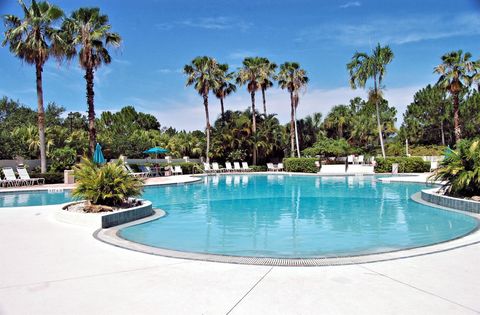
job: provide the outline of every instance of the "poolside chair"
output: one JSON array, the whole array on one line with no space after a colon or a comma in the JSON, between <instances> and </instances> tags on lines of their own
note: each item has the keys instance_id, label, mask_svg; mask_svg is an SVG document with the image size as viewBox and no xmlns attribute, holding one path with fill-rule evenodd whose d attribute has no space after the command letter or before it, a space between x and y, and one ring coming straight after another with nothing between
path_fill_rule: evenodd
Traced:
<instances>
[{"instance_id":1,"label":"poolside chair","mask_svg":"<svg viewBox=\"0 0 480 315\"><path fill-rule=\"evenodd\" d=\"M142 165L138 165L138 167L141 171L142 173L146 173L146 177L150 177L154 175L150 168L150 167Z\"/></svg>"},{"instance_id":2,"label":"poolside chair","mask_svg":"<svg viewBox=\"0 0 480 315\"><path fill-rule=\"evenodd\" d=\"M431 161L430 164L430 172L431 172L437 169L438 167L438 161Z\"/></svg>"},{"instance_id":3,"label":"poolside chair","mask_svg":"<svg viewBox=\"0 0 480 315\"><path fill-rule=\"evenodd\" d=\"M181 167L182 166L177 165L175 166L174 167L174 168L172 172L173 175L183 175L183 171Z\"/></svg>"},{"instance_id":4,"label":"poolside chair","mask_svg":"<svg viewBox=\"0 0 480 315\"><path fill-rule=\"evenodd\" d=\"M208 174L208 173L212 173L213 171L211 168L209 163L203 163L204 165L204 172Z\"/></svg>"},{"instance_id":5,"label":"poolside chair","mask_svg":"<svg viewBox=\"0 0 480 315\"><path fill-rule=\"evenodd\" d=\"M2 178L1 174L0 177L0 187L5 187L7 186L8 180Z\"/></svg>"},{"instance_id":6,"label":"poolside chair","mask_svg":"<svg viewBox=\"0 0 480 315\"><path fill-rule=\"evenodd\" d=\"M275 168L273 163L267 163L267 171L277 171L277 169Z\"/></svg>"},{"instance_id":7,"label":"poolside chair","mask_svg":"<svg viewBox=\"0 0 480 315\"><path fill-rule=\"evenodd\" d=\"M217 162L213 162L212 165L212 171L216 173L222 172L221 171Z\"/></svg>"},{"instance_id":8,"label":"poolside chair","mask_svg":"<svg viewBox=\"0 0 480 315\"><path fill-rule=\"evenodd\" d=\"M127 172L128 173L132 176L137 177L146 177L147 175L147 173L143 172L134 172L132 168L128 164L124 164L124 168Z\"/></svg>"},{"instance_id":9,"label":"poolside chair","mask_svg":"<svg viewBox=\"0 0 480 315\"><path fill-rule=\"evenodd\" d=\"M18 186L23 184L24 182L24 180L20 179L17 178L12 168L10 167L6 167L2 169L3 172L5 177L7 186Z\"/></svg>"},{"instance_id":10,"label":"poolside chair","mask_svg":"<svg viewBox=\"0 0 480 315\"><path fill-rule=\"evenodd\" d=\"M320 161L315 161L315 165L317 169L317 171L320 171L321 165Z\"/></svg>"},{"instance_id":11,"label":"poolside chair","mask_svg":"<svg viewBox=\"0 0 480 315\"><path fill-rule=\"evenodd\" d=\"M278 163L277 166L277 171L284 171L284 167L283 163Z\"/></svg>"},{"instance_id":12,"label":"poolside chair","mask_svg":"<svg viewBox=\"0 0 480 315\"><path fill-rule=\"evenodd\" d=\"M347 163L349 164L353 164L354 162L354 155L349 155L347 158Z\"/></svg>"},{"instance_id":13,"label":"poolside chair","mask_svg":"<svg viewBox=\"0 0 480 315\"><path fill-rule=\"evenodd\" d=\"M233 170L231 162L226 162L225 165L226 168L224 169L228 172L232 172Z\"/></svg>"},{"instance_id":14,"label":"poolside chair","mask_svg":"<svg viewBox=\"0 0 480 315\"><path fill-rule=\"evenodd\" d=\"M21 180L24 180L25 183L33 185L36 184L40 185L45 183L45 178L31 178L26 168L24 167L17 167L17 173L18 173Z\"/></svg>"},{"instance_id":15,"label":"poolside chair","mask_svg":"<svg viewBox=\"0 0 480 315\"><path fill-rule=\"evenodd\" d=\"M249 167L247 162L242 162L242 167L243 171L248 172L252 171L254 170Z\"/></svg>"},{"instance_id":16,"label":"poolside chair","mask_svg":"<svg viewBox=\"0 0 480 315\"><path fill-rule=\"evenodd\" d=\"M234 162L234 171L242 172L242 168L240 167L240 163L238 162Z\"/></svg>"}]
</instances>

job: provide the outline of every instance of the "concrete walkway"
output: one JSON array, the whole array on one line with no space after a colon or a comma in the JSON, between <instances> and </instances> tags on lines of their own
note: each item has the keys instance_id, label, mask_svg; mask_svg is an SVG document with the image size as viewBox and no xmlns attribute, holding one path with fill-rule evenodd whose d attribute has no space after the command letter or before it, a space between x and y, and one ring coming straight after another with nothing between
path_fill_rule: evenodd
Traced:
<instances>
[{"instance_id":1,"label":"concrete walkway","mask_svg":"<svg viewBox=\"0 0 480 315\"><path fill-rule=\"evenodd\" d=\"M0 314L265 314L474 314L480 312L480 267L480 244L435 254L400 260L359 265L324 267L272 267L200 262L154 256L126 250L102 243L92 237L92 230L56 222L50 215L51 207L0 208Z\"/></svg>"}]
</instances>

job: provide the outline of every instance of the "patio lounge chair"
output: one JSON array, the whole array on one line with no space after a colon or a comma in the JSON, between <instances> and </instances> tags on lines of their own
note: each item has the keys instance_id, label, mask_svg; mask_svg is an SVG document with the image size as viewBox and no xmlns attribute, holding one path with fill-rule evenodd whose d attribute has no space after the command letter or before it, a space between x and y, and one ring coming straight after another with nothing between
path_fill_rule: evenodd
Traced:
<instances>
[{"instance_id":1,"label":"patio lounge chair","mask_svg":"<svg viewBox=\"0 0 480 315\"><path fill-rule=\"evenodd\" d=\"M213 162L212 164L213 172L217 173L221 172L221 168L220 170L219 165L217 162Z\"/></svg>"},{"instance_id":2,"label":"patio lounge chair","mask_svg":"<svg viewBox=\"0 0 480 315\"><path fill-rule=\"evenodd\" d=\"M127 172L131 175L135 177L146 177L147 175L147 173L143 172L134 172L132 168L128 164L124 164L124 167Z\"/></svg>"},{"instance_id":3,"label":"patio lounge chair","mask_svg":"<svg viewBox=\"0 0 480 315\"><path fill-rule=\"evenodd\" d=\"M242 172L242 168L240 167L240 163L238 162L234 162L234 171Z\"/></svg>"},{"instance_id":4,"label":"patio lounge chair","mask_svg":"<svg viewBox=\"0 0 480 315\"><path fill-rule=\"evenodd\" d=\"M231 162L226 162L225 165L226 168L224 169L228 172L232 172L233 170Z\"/></svg>"},{"instance_id":5,"label":"patio lounge chair","mask_svg":"<svg viewBox=\"0 0 480 315\"><path fill-rule=\"evenodd\" d=\"M151 170L149 166L140 165L138 166L142 173L146 173L146 177L152 177L154 174Z\"/></svg>"},{"instance_id":6,"label":"patio lounge chair","mask_svg":"<svg viewBox=\"0 0 480 315\"><path fill-rule=\"evenodd\" d=\"M267 163L267 171L277 171L277 169L275 168L273 163Z\"/></svg>"},{"instance_id":7,"label":"patio lounge chair","mask_svg":"<svg viewBox=\"0 0 480 315\"><path fill-rule=\"evenodd\" d=\"M211 168L210 164L208 163L203 163L204 165L204 172L208 174L208 173L212 173L213 171Z\"/></svg>"},{"instance_id":8,"label":"patio lounge chair","mask_svg":"<svg viewBox=\"0 0 480 315\"><path fill-rule=\"evenodd\" d=\"M431 161L430 164L430 172L431 172L437 169L438 167L438 161Z\"/></svg>"},{"instance_id":9,"label":"patio lounge chair","mask_svg":"<svg viewBox=\"0 0 480 315\"><path fill-rule=\"evenodd\" d=\"M248 163L246 162L242 162L242 167L243 171L248 172L253 171L253 169L249 168Z\"/></svg>"},{"instance_id":10,"label":"patio lounge chair","mask_svg":"<svg viewBox=\"0 0 480 315\"><path fill-rule=\"evenodd\" d=\"M315 161L315 165L317 169L317 171L320 171L321 165L320 161Z\"/></svg>"},{"instance_id":11,"label":"patio lounge chair","mask_svg":"<svg viewBox=\"0 0 480 315\"><path fill-rule=\"evenodd\" d=\"M24 167L17 167L17 171L21 180L22 180L26 183L24 184L29 184L33 185L36 184L40 185L45 183L45 179L43 178L31 178L26 168Z\"/></svg>"},{"instance_id":12,"label":"patio lounge chair","mask_svg":"<svg viewBox=\"0 0 480 315\"><path fill-rule=\"evenodd\" d=\"M9 186L18 186L23 184L24 182L24 180L20 179L17 178L12 168L10 167L6 167L2 169L6 180L6 185Z\"/></svg>"},{"instance_id":13,"label":"patio lounge chair","mask_svg":"<svg viewBox=\"0 0 480 315\"><path fill-rule=\"evenodd\" d=\"M278 163L277 166L277 171L284 171L284 168L283 163Z\"/></svg>"},{"instance_id":14,"label":"patio lounge chair","mask_svg":"<svg viewBox=\"0 0 480 315\"><path fill-rule=\"evenodd\" d=\"M174 166L172 173L174 175L183 175L183 171L181 167L182 166L176 165L178 166Z\"/></svg>"}]
</instances>

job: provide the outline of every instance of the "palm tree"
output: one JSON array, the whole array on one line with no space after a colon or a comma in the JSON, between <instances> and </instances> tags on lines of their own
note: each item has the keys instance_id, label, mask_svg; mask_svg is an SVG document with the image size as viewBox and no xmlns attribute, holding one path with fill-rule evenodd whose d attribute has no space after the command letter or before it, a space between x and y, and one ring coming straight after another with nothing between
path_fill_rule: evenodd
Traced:
<instances>
[{"instance_id":1,"label":"palm tree","mask_svg":"<svg viewBox=\"0 0 480 315\"><path fill-rule=\"evenodd\" d=\"M221 110L221 115L223 121L225 114L224 107L224 101L225 97L235 92L236 92L236 85L231 82L235 76L233 72L228 73L228 64L222 64L218 66L221 70L221 74L220 72L218 80L220 81L220 86L213 91L216 97L220 100Z\"/></svg>"},{"instance_id":2,"label":"palm tree","mask_svg":"<svg viewBox=\"0 0 480 315\"><path fill-rule=\"evenodd\" d=\"M382 99L382 82L386 72L386 65L390 63L393 59L394 55L389 46L382 46L378 43L371 55L357 52L353 55L351 62L346 65L350 75L350 84L353 89L357 89L357 86L364 88L368 79L373 79L374 86L369 95L370 100L375 104L378 130L380 143L383 157L385 158L386 154L385 153L380 115L379 104Z\"/></svg>"},{"instance_id":3,"label":"palm tree","mask_svg":"<svg viewBox=\"0 0 480 315\"><path fill-rule=\"evenodd\" d=\"M218 78L222 75L223 71L215 59L207 56L202 57L197 57L192 60L191 64L184 66L184 72L187 76L187 86L194 85L195 90L203 97L203 101L206 117L206 136L207 140L206 149L206 160L209 164L210 134L211 127L209 119L208 98L209 91L219 89L221 83Z\"/></svg>"},{"instance_id":4,"label":"palm tree","mask_svg":"<svg viewBox=\"0 0 480 315\"><path fill-rule=\"evenodd\" d=\"M45 114L43 102L43 86L42 77L43 67L49 57L53 53L51 45L51 37L55 35L53 24L58 21L64 15L62 10L58 7L45 2L37 2L32 0L31 5L28 9L23 1L19 0L20 5L23 9L24 15L23 19L13 15L8 15L4 16L6 29L5 34L5 38L1 45L5 46L8 44L11 53L29 64L35 65L36 73L37 108L40 154L41 164L41 172L45 173L47 169L46 159L45 134Z\"/></svg>"},{"instance_id":5,"label":"palm tree","mask_svg":"<svg viewBox=\"0 0 480 315\"><path fill-rule=\"evenodd\" d=\"M343 138L344 136L344 126L351 124L350 120L352 116L351 110L349 106L343 105L338 105L333 107L325 119L324 123L326 128L336 128L336 134L338 139Z\"/></svg>"},{"instance_id":6,"label":"palm tree","mask_svg":"<svg viewBox=\"0 0 480 315\"><path fill-rule=\"evenodd\" d=\"M474 70L474 62L470 61L471 55L468 51L464 55L462 50L453 51L442 56L442 64L441 64L434 68L434 73L440 74L437 85L449 92L453 97L454 119L454 133L457 144L461 138L462 130L459 121L459 94L465 87L469 87L471 85L472 77Z\"/></svg>"},{"instance_id":7,"label":"palm tree","mask_svg":"<svg viewBox=\"0 0 480 315\"><path fill-rule=\"evenodd\" d=\"M295 143L296 141L297 152L297 156L300 157L300 150L299 146L297 125L296 116L296 112L299 102L299 91L305 88L309 80L309 79L305 70L300 68L299 63L293 62L286 62L281 65L277 78L279 85L282 89L286 89L290 93L291 109L290 134L291 144L291 156L294 157L295 147Z\"/></svg>"},{"instance_id":8,"label":"palm tree","mask_svg":"<svg viewBox=\"0 0 480 315\"><path fill-rule=\"evenodd\" d=\"M88 108L89 134L89 155L93 154L96 144L95 114L94 101L94 71L98 69L102 64L109 64L111 61L111 57L107 48L110 44L115 47L119 47L121 43L121 38L119 34L110 32L111 26L107 15L101 14L99 8L81 8L71 13L70 17L65 20L62 25L62 29L57 44L59 50L63 50L67 59L71 59L78 54L80 67L85 70L86 89L86 93Z\"/></svg>"},{"instance_id":9,"label":"palm tree","mask_svg":"<svg viewBox=\"0 0 480 315\"><path fill-rule=\"evenodd\" d=\"M247 85L247 91L251 94L252 110L252 131L254 135L256 132L256 119L255 96L255 92L261 88L261 83L264 78L263 73L264 58L256 57L248 57L243 60L243 67L238 70L237 77L237 83L241 85ZM257 149L255 143L253 145L253 164L256 165L257 157Z\"/></svg>"},{"instance_id":10,"label":"palm tree","mask_svg":"<svg viewBox=\"0 0 480 315\"><path fill-rule=\"evenodd\" d=\"M271 62L266 58L262 58L263 63L261 68L262 72L262 77L260 81L260 85L262 93L263 107L265 117L267 115L266 102L266 98L265 94L267 89L273 86L273 82L270 80L274 78L274 77L277 66L276 64Z\"/></svg>"}]
</instances>

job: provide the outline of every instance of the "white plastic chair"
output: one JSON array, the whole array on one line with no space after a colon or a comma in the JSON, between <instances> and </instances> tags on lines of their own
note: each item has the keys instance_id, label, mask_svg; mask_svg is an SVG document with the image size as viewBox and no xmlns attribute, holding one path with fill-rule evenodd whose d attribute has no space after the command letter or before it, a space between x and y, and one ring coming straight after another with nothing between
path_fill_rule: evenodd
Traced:
<instances>
[{"instance_id":1,"label":"white plastic chair","mask_svg":"<svg viewBox=\"0 0 480 315\"><path fill-rule=\"evenodd\" d=\"M267 170L270 171L276 171L276 169L273 164L274 163L267 163Z\"/></svg>"},{"instance_id":2,"label":"white plastic chair","mask_svg":"<svg viewBox=\"0 0 480 315\"><path fill-rule=\"evenodd\" d=\"M13 186L17 186L21 185L26 182L25 181L17 178L12 168L11 167L7 167L2 169L6 180L7 181L7 185Z\"/></svg>"},{"instance_id":3,"label":"white plastic chair","mask_svg":"<svg viewBox=\"0 0 480 315\"><path fill-rule=\"evenodd\" d=\"M228 172L232 172L233 170L231 163L232 162L227 162L225 163L226 171Z\"/></svg>"},{"instance_id":4,"label":"white plastic chair","mask_svg":"<svg viewBox=\"0 0 480 315\"><path fill-rule=\"evenodd\" d=\"M175 167L174 165L174 168L172 172L173 175L177 175L175 174L181 175L183 174L183 170L182 170L181 166L176 165Z\"/></svg>"},{"instance_id":5,"label":"white plastic chair","mask_svg":"<svg viewBox=\"0 0 480 315\"><path fill-rule=\"evenodd\" d=\"M242 168L240 167L240 163L238 162L234 162L234 170L237 171L242 172Z\"/></svg>"},{"instance_id":6,"label":"white plastic chair","mask_svg":"<svg viewBox=\"0 0 480 315\"><path fill-rule=\"evenodd\" d=\"M430 172L431 172L437 169L438 167L438 161L431 161L430 164Z\"/></svg>"},{"instance_id":7,"label":"white plastic chair","mask_svg":"<svg viewBox=\"0 0 480 315\"><path fill-rule=\"evenodd\" d=\"M36 183L40 185L45 183L45 179L43 178L32 178L30 177L26 168L22 167L17 167L17 171L21 180L23 180L26 184L30 184L34 185Z\"/></svg>"},{"instance_id":8,"label":"white plastic chair","mask_svg":"<svg viewBox=\"0 0 480 315\"><path fill-rule=\"evenodd\" d=\"M212 164L213 172L218 173L216 172L221 172L221 171L217 162L213 162Z\"/></svg>"},{"instance_id":9,"label":"white plastic chair","mask_svg":"<svg viewBox=\"0 0 480 315\"><path fill-rule=\"evenodd\" d=\"M248 172L252 171L251 167L250 169L247 162L242 162L242 170L246 172Z\"/></svg>"},{"instance_id":10,"label":"white plastic chair","mask_svg":"<svg viewBox=\"0 0 480 315\"><path fill-rule=\"evenodd\" d=\"M204 172L206 173L210 173L214 170L212 170L209 163L203 163L204 165Z\"/></svg>"},{"instance_id":11,"label":"white plastic chair","mask_svg":"<svg viewBox=\"0 0 480 315\"><path fill-rule=\"evenodd\" d=\"M277 171L284 171L284 167L283 163L278 163L277 166Z\"/></svg>"}]
</instances>

